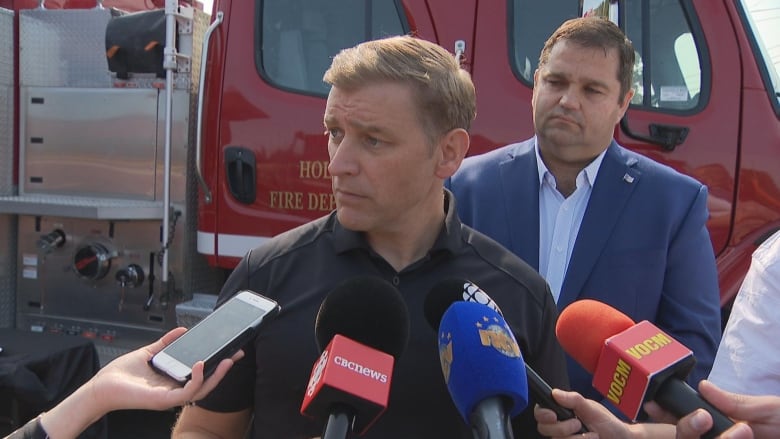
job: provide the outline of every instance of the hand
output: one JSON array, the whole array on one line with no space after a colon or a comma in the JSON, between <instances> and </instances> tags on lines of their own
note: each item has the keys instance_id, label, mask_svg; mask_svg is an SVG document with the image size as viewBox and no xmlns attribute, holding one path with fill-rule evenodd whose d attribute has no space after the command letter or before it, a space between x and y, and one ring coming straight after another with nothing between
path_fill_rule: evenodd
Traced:
<instances>
[{"instance_id":1,"label":"hand","mask_svg":"<svg viewBox=\"0 0 780 439\"><path fill-rule=\"evenodd\" d=\"M152 356L186 332L186 328L177 328L169 332L156 342L119 357L104 367L86 383L41 417L41 424L50 437L58 439L67 438L74 438L90 425L110 411L121 409L138 409L163 410L201 399L213 390L234 363L244 355L242 350L230 359L222 360L212 375L204 382L203 375L204 364L201 360L193 366L191 379L183 386L174 380L155 371L148 363Z\"/></svg>"},{"instance_id":2,"label":"hand","mask_svg":"<svg viewBox=\"0 0 780 439\"><path fill-rule=\"evenodd\" d=\"M759 439L780 437L780 396L753 396L737 394L722 390L710 382L705 380L699 384L699 391L704 399L733 419L740 421L720 436L721 439L734 439L755 438ZM697 438L712 427L712 417L705 411L700 409L679 420L677 427L677 439ZM669 422L675 422L674 418L654 403L647 403L644 408L653 419Z\"/></svg>"},{"instance_id":3,"label":"hand","mask_svg":"<svg viewBox=\"0 0 780 439\"><path fill-rule=\"evenodd\" d=\"M119 357L104 367L88 382L93 398L109 411L120 409L139 409L162 410L199 400L206 396L221 380L235 361L243 357L243 351L239 351L233 358L222 360L212 375L204 383L203 376L204 363L200 361L193 366L191 379L182 387L180 383L153 370L148 363L152 356L186 332L186 328L176 328L154 343Z\"/></svg>"},{"instance_id":4,"label":"hand","mask_svg":"<svg viewBox=\"0 0 780 439\"><path fill-rule=\"evenodd\" d=\"M698 439L712 427L713 423L711 415L705 409L697 409L696 411L680 419L677 424L676 433L676 439ZM725 432L717 437L721 439L754 439L754 435L750 427L743 423L737 423ZM651 412L657 406L654 402L650 408ZM659 406L658 410L662 410Z\"/></svg>"},{"instance_id":5,"label":"hand","mask_svg":"<svg viewBox=\"0 0 780 439\"><path fill-rule=\"evenodd\" d=\"M633 437L629 425L623 422L615 416L605 407L599 403L585 398L577 392L569 392L558 389L553 389L552 394L554 399L562 406L573 410L579 419L570 419L563 421L558 421L555 413L551 410L542 408L537 405L534 409L534 415L538 423L537 430L543 435L555 438L608 439L612 438L623 439ZM583 422L591 432L578 434Z\"/></svg>"}]
</instances>

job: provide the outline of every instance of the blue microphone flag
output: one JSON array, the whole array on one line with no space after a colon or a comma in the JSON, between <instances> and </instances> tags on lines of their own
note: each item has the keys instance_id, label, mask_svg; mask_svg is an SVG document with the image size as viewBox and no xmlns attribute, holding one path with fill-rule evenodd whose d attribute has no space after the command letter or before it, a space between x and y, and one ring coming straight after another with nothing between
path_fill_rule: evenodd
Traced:
<instances>
[{"instance_id":1,"label":"blue microphone flag","mask_svg":"<svg viewBox=\"0 0 780 439\"><path fill-rule=\"evenodd\" d=\"M483 304L459 301L452 304L445 312L440 323L438 337L439 353L443 374L451 396L457 408L468 424L469 416L480 402L490 397L503 396L508 401L507 412L513 417L520 413L528 405L528 388L525 367L519 347L507 323L499 313Z\"/></svg>"}]
</instances>

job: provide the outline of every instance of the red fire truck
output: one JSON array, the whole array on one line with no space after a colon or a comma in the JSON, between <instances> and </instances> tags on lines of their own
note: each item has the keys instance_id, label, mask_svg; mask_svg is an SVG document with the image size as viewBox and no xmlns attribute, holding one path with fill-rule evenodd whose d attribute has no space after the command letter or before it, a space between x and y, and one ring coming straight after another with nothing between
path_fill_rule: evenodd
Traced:
<instances>
[{"instance_id":1,"label":"red fire truck","mask_svg":"<svg viewBox=\"0 0 780 439\"><path fill-rule=\"evenodd\" d=\"M532 136L531 80L543 42L563 20L590 12L608 16L622 27L636 46L635 99L614 134L619 143L695 177L709 187L710 232L718 263L722 303L726 311L738 288L756 245L780 227L780 37L780 9L775 3L758 0L539 1L535 0L217 0L210 16L195 8L162 2L120 5L134 9L163 8L160 17L175 29L170 46L146 25L119 25L129 16L111 9L109 0L95 10L83 0L48 0L43 10L33 0L0 0L0 33L0 127L0 149L0 273L0 325L94 337L105 356L137 346L176 324L175 306L191 299L194 293L216 294L224 277L247 250L278 234L333 209L322 115L328 90L321 79L333 54L366 39L409 33L437 42L454 53L471 74L477 87L478 115L473 125L471 155ZM132 65L158 49L156 70ZM138 48L120 38L132 33L149 33ZM118 65L117 53L123 53L128 65Z\"/></svg>"}]
</instances>

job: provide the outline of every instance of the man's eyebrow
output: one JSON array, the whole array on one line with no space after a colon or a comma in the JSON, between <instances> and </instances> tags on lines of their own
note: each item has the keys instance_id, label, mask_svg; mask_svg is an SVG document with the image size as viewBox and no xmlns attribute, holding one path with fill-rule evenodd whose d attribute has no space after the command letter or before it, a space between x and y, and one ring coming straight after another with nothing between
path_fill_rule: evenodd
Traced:
<instances>
[{"instance_id":1,"label":"man's eyebrow","mask_svg":"<svg viewBox=\"0 0 780 439\"><path fill-rule=\"evenodd\" d=\"M562 79L570 82L569 75L562 72L559 72L548 70L542 73L542 77L546 79L550 78L557 79ZM609 84L603 81L596 79L590 78L586 78L583 83L588 86L592 86L605 89L609 89Z\"/></svg>"},{"instance_id":2,"label":"man's eyebrow","mask_svg":"<svg viewBox=\"0 0 780 439\"><path fill-rule=\"evenodd\" d=\"M345 124L358 130L368 133L383 133L387 130L380 126L374 124L366 123L354 120L350 120ZM335 117L330 117L326 115L323 120L325 127L336 125L340 125Z\"/></svg>"},{"instance_id":3,"label":"man's eyebrow","mask_svg":"<svg viewBox=\"0 0 780 439\"><path fill-rule=\"evenodd\" d=\"M585 81L586 85L598 88L607 90L611 87L606 82L599 80L593 79L589 79L591 80Z\"/></svg>"},{"instance_id":4,"label":"man's eyebrow","mask_svg":"<svg viewBox=\"0 0 780 439\"><path fill-rule=\"evenodd\" d=\"M349 124L354 127L362 131L369 133L382 133L386 130L380 126L374 124L359 122L361 121L350 121Z\"/></svg>"},{"instance_id":5,"label":"man's eyebrow","mask_svg":"<svg viewBox=\"0 0 780 439\"><path fill-rule=\"evenodd\" d=\"M567 75L563 73L554 71L547 70L541 72L540 77L545 80L554 80L565 81L569 82L569 79Z\"/></svg>"}]
</instances>

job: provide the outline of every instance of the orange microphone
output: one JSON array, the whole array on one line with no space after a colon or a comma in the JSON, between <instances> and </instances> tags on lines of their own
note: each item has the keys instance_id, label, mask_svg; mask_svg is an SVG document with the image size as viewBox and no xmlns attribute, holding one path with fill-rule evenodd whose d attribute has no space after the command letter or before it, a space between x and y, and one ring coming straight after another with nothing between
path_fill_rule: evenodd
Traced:
<instances>
[{"instance_id":1,"label":"orange microphone","mask_svg":"<svg viewBox=\"0 0 780 439\"><path fill-rule=\"evenodd\" d=\"M586 299L572 303L561 312L556 327L556 335L564 350L589 372L593 374L593 386L631 420L635 420L643 403L651 400L680 418L700 408L707 410L713 417L713 428L702 437L713 438L733 425L733 421L706 401L684 381L695 363L693 352L648 321L634 323L632 319L614 308L599 301Z\"/></svg>"}]
</instances>

